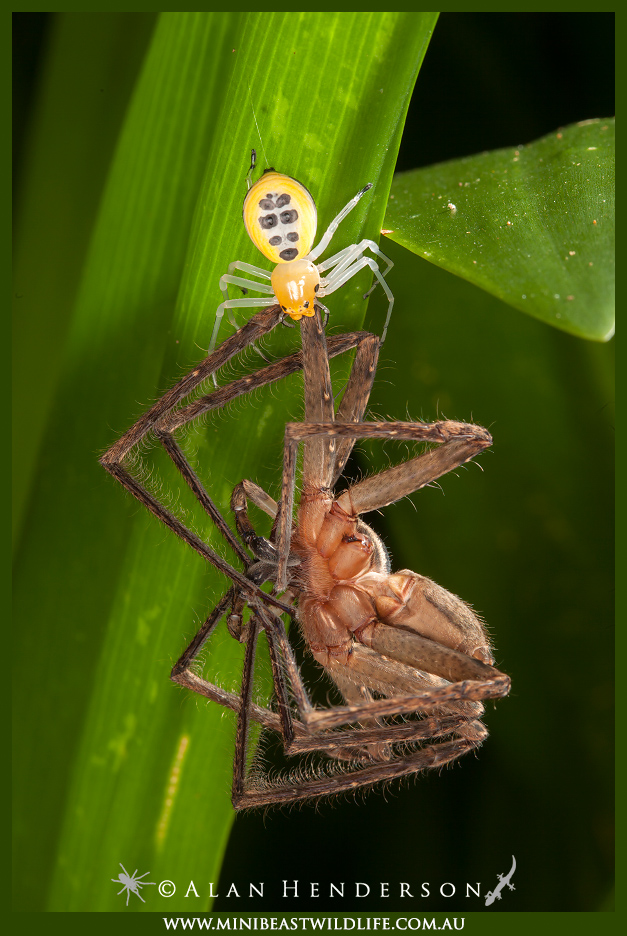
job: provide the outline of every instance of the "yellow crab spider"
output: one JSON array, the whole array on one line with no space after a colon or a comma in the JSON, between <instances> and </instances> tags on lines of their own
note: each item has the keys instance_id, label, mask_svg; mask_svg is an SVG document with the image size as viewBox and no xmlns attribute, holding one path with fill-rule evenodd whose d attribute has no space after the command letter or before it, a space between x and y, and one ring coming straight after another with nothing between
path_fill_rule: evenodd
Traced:
<instances>
[{"instance_id":1,"label":"yellow crab spider","mask_svg":"<svg viewBox=\"0 0 627 936\"><path fill-rule=\"evenodd\" d=\"M365 185L345 206L330 224L317 246L313 247L317 223L316 205L309 191L299 181L269 168L249 190L244 201L243 216L245 227L252 241L265 257L276 265L272 273L250 264L239 261L231 263L219 283L225 301L218 306L209 351L214 350L224 310L234 327L238 327L232 316L231 309L279 304L284 314L297 321L303 316L314 316L316 303L328 315L328 310L319 300L334 292L365 267L369 267L382 287L388 300L388 309L381 342L385 337L395 299L384 279L394 263L379 250L374 241L366 239L343 249L322 263L316 265L315 260L326 250L339 225L373 184ZM263 296L229 300L228 284L259 293ZM375 259L363 255L368 249L388 265L382 273ZM264 281L260 282L232 274L237 270ZM251 173L255 164L255 153L253 149Z\"/></svg>"}]
</instances>

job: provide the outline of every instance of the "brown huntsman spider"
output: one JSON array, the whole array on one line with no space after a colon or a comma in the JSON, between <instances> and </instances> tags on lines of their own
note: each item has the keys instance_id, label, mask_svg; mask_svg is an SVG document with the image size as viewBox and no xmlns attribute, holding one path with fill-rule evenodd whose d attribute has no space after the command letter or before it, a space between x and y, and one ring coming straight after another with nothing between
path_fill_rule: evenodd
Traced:
<instances>
[{"instance_id":1,"label":"brown huntsman spider","mask_svg":"<svg viewBox=\"0 0 627 936\"><path fill-rule=\"evenodd\" d=\"M377 365L379 338L361 331L326 339L319 315L301 321L302 350L188 403L185 399L234 356L270 331L283 317L279 306L260 311L168 392L100 459L104 467L169 528L231 580L231 585L172 669L172 680L238 713L232 798L235 809L300 801L349 791L444 766L479 746L488 734L481 720L484 700L504 697L510 690L510 678L496 669L484 626L468 605L427 578L407 569L391 574L386 550L378 536L361 518L420 489L476 456L493 441L483 427L445 420L432 423L363 421ZM281 502L277 503L252 481L237 483L231 501L238 539L223 518L175 438L176 432L203 414L298 370L304 371L305 422L286 424ZM242 562L242 571L231 566L167 509L125 468L125 462L149 432L156 435L198 500ZM336 495L334 491L356 440L370 438L426 442L432 447L415 457L356 483ZM237 695L205 679L198 655L223 617L232 636L246 645L241 690ZM323 756L322 766L272 778L256 765L249 770L247 752L251 721L280 736L287 757L316 753ZM309 651L338 689L344 704L320 706L312 702L295 657L283 619L296 621ZM262 631L268 643L274 686L272 706L259 705L252 697L256 644ZM328 358L356 348L351 374L336 412ZM250 501L273 519L272 533L266 538L257 534L247 514ZM303 444L301 493L294 518L297 454ZM271 594L260 587L271 581Z\"/></svg>"}]
</instances>

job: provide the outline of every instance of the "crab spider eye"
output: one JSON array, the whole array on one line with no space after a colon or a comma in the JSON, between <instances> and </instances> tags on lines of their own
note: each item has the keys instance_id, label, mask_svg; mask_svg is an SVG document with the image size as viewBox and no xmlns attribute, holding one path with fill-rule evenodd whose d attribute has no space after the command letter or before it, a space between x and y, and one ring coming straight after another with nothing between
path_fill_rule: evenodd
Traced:
<instances>
[{"instance_id":1,"label":"crab spider eye","mask_svg":"<svg viewBox=\"0 0 627 936\"><path fill-rule=\"evenodd\" d=\"M312 248L316 232L317 216L315 202L305 186L289 176L269 170L250 189L244 201L243 216L245 227L255 246L271 261L276 264L288 263L306 256Z\"/></svg>"}]
</instances>

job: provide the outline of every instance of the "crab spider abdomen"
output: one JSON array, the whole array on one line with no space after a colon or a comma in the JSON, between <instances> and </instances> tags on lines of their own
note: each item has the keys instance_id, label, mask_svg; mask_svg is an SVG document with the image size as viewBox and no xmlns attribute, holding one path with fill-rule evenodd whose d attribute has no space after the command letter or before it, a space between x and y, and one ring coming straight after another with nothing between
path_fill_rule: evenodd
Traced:
<instances>
[{"instance_id":1,"label":"crab spider abdomen","mask_svg":"<svg viewBox=\"0 0 627 936\"><path fill-rule=\"evenodd\" d=\"M314 199L304 185L289 176L268 169L248 192L244 201L243 216L246 229L254 244L266 258L277 265L306 257L312 248L317 228L317 213Z\"/></svg>"}]
</instances>

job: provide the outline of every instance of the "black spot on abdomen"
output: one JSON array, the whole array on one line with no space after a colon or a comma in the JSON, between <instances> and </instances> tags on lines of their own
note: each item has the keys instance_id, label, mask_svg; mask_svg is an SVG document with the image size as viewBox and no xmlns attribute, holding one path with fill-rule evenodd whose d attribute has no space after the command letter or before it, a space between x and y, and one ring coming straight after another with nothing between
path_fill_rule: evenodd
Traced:
<instances>
[{"instance_id":1,"label":"black spot on abdomen","mask_svg":"<svg viewBox=\"0 0 627 936\"><path fill-rule=\"evenodd\" d=\"M285 261L290 261L295 259L298 255L298 250L294 248L287 248L279 253L280 258Z\"/></svg>"}]
</instances>

